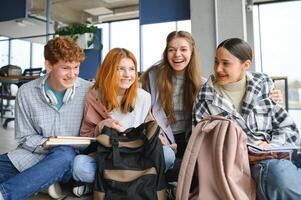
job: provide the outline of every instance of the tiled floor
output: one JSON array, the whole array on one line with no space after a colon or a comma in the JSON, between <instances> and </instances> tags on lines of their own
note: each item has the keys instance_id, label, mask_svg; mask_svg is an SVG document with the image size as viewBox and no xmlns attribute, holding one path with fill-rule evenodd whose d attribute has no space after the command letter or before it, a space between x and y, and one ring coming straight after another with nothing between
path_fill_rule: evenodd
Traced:
<instances>
[{"instance_id":1,"label":"tiled floor","mask_svg":"<svg viewBox=\"0 0 301 200\"><path fill-rule=\"evenodd\" d=\"M14 139L14 122L10 122L8 125L7 129L3 129L2 124L5 121L0 119L1 124L0 125L0 154L2 154L7 152L10 150L14 149L17 145ZM72 194L71 189L70 187L64 187L63 189L63 193L67 196L66 197L62 199L67 200L81 200L79 199L85 200L89 200L93 198L91 197L87 197L77 198ZM30 200L49 200L51 199L48 194L40 193L39 193L27 199Z\"/></svg>"},{"instance_id":2,"label":"tiled floor","mask_svg":"<svg viewBox=\"0 0 301 200\"><path fill-rule=\"evenodd\" d=\"M0 154L6 153L8 151L15 148L17 145L14 139L14 122L9 122L7 129L3 129L2 124L4 121L4 119L0 119L1 124L0 125Z\"/></svg>"}]
</instances>

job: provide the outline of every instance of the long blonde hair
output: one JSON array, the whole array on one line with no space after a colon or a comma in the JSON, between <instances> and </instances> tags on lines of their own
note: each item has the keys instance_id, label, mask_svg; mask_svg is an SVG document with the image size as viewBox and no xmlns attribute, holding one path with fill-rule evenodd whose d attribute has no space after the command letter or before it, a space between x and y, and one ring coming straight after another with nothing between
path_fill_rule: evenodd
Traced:
<instances>
[{"instance_id":1,"label":"long blonde hair","mask_svg":"<svg viewBox=\"0 0 301 200\"><path fill-rule=\"evenodd\" d=\"M191 116L193 105L201 84L200 67L200 60L196 49L194 40L191 34L185 31L173 31L167 36L166 41L166 46L161 60L144 73L142 77L142 84L144 88L147 83L149 71L153 69L154 67L158 67L157 77L156 84L158 89L160 106L163 108L167 116L169 124L175 123L175 117L173 101L173 90L174 88L172 80L172 75L176 73L171 66L168 61L167 54L169 44L173 39L178 38L183 38L189 43L192 53L190 61L188 65L185 69L184 75L183 94L183 103L185 114L185 116L189 116L189 119L185 119L187 123L187 127L191 125Z\"/></svg>"},{"instance_id":2,"label":"long blonde hair","mask_svg":"<svg viewBox=\"0 0 301 200\"><path fill-rule=\"evenodd\" d=\"M138 87L138 81L137 62L135 57L133 53L126 49L122 48L114 48L109 51L104 60L100 66L97 72L96 79L93 88L98 89L101 102L106 108L109 112L115 108L120 108L121 112L126 113L132 111L134 108ZM135 80L128 90L127 89L119 105L117 98L118 94L118 89L119 75L118 70L120 61L124 58L128 58L132 60L134 64L135 68Z\"/></svg>"}]
</instances>

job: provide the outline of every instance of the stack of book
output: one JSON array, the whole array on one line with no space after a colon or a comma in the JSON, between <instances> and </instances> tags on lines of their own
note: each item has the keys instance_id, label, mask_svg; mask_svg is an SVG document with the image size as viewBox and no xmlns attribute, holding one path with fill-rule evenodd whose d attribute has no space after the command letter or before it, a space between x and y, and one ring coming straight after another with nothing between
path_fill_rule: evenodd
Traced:
<instances>
[{"instance_id":1,"label":"stack of book","mask_svg":"<svg viewBox=\"0 0 301 200\"><path fill-rule=\"evenodd\" d=\"M45 143L46 146L66 145L89 145L91 142L96 141L96 138L92 137L68 136L57 136L55 137L49 137Z\"/></svg>"},{"instance_id":2,"label":"stack of book","mask_svg":"<svg viewBox=\"0 0 301 200\"><path fill-rule=\"evenodd\" d=\"M251 164L253 164L259 161L269 159L284 159L291 160L294 154L295 153L299 153L300 149L300 146L285 146L269 147L265 148L249 143L247 143L247 145L249 156L249 160Z\"/></svg>"}]
</instances>

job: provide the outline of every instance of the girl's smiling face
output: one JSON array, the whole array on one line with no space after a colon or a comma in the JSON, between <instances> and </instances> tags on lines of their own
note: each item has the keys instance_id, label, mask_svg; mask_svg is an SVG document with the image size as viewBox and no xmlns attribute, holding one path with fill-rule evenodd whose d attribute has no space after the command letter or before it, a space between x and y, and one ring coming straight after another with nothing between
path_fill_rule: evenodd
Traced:
<instances>
[{"instance_id":1,"label":"girl's smiling face","mask_svg":"<svg viewBox=\"0 0 301 200\"><path fill-rule=\"evenodd\" d=\"M119 73L118 92L118 94L122 96L128 88L130 88L133 83L134 83L135 79L135 66L132 60L128 58L122 58L120 61L118 69Z\"/></svg>"},{"instance_id":2,"label":"girl's smiling face","mask_svg":"<svg viewBox=\"0 0 301 200\"><path fill-rule=\"evenodd\" d=\"M216 52L214 70L217 84L222 85L223 85L240 81L242 79L249 67L251 62L250 60L246 60L246 61L242 63L238 58L233 55L226 49L222 47L219 47Z\"/></svg>"},{"instance_id":3,"label":"girl's smiling face","mask_svg":"<svg viewBox=\"0 0 301 200\"><path fill-rule=\"evenodd\" d=\"M192 52L192 49L188 42L185 38L177 37L176 37L169 42L167 50L167 55L168 61L171 67L177 72L184 72L190 61Z\"/></svg>"}]
</instances>

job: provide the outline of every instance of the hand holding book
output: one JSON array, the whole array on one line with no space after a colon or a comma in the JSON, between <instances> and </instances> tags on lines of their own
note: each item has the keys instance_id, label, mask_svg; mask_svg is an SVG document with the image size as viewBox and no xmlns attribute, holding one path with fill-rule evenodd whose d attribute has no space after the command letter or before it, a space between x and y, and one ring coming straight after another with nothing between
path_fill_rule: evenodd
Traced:
<instances>
[{"instance_id":1,"label":"hand holding book","mask_svg":"<svg viewBox=\"0 0 301 200\"><path fill-rule=\"evenodd\" d=\"M255 164L260 161L270 159L284 159L291 160L293 152L300 149L300 147L294 146L282 146L274 147L268 146L262 147L251 143L247 143L248 152L249 156L249 160L250 164Z\"/></svg>"},{"instance_id":2,"label":"hand holding book","mask_svg":"<svg viewBox=\"0 0 301 200\"><path fill-rule=\"evenodd\" d=\"M49 137L45 142L43 145L44 146L49 146L66 145L89 145L91 142L96 140L97 139L93 137L89 137L71 136L58 136L54 137Z\"/></svg>"}]
</instances>

